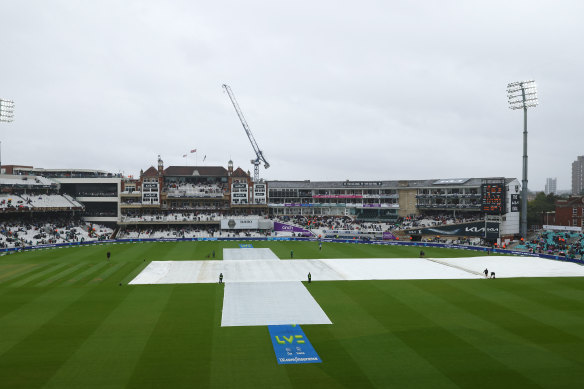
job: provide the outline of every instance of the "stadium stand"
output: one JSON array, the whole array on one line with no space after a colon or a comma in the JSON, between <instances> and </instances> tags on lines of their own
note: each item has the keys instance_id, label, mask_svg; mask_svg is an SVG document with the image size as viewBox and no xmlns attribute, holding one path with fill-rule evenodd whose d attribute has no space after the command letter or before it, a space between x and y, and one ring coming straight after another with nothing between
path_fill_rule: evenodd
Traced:
<instances>
[{"instance_id":1,"label":"stadium stand","mask_svg":"<svg viewBox=\"0 0 584 389\"><path fill-rule=\"evenodd\" d=\"M165 188L168 196L181 198L185 197L218 198L222 198L225 194L225 190L224 186L216 184L214 185L206 185L184 184L176 184L167 184Z\"/></svg>"},{"instance_id":2,"label":"stadium stand","mask_svg":"<svg viewBox=\"0 0 584 389\"><path fill-rule=\"evenodd\" d=\"M527 251L531 253L548 254L564 256L574 259L575 258L584 258L584 234L580 233L570 232L541 231L531 240L516 246L515 249Z\"/></svg>"},{"instance_id":3,"label":"stadium stand","mask_svg":"<svg viewBox=\"0 0 584 389\"><path fill-rule=\"evenodd\" d=\"M9 174L0 175L0 215L12 213L44 213L58 211L69 212L95 223L110 223L122 228L122 234L144 234L154 227L158 235L191 234L266 234L266 223L262 223L261 230L254 231L251 224L236 224L238 229L226 226L225 219L252 218L267 218L302 229L295 232L323 237L336 237L382 239L406 238L407 229L439 226L481 220L482 214L478 208L481 197L481 186L486 180L480 178L386 181L271 181L253 182L251 176L240 168L234 169L231 160L226 168L219 166L172 166L165 168L160 155L157 164L141 171L139 177L126 177L97 170L75 169L42 169L14 165ZM515 211L500 220L507 243L514 236L517 216ZM517 191L518 180L500 178L510 196ZM274 233L282 236L295 235L285 227L280 226ZM474 245L475 239L439 238ZM141 226L135 231L127 230L128 226ZM424 239L439 239L426 235Z\"/></svg>"},{"instance_id":4,"label":"stadium stand","mask_svg":"<svg viewBox=\"0 0 584 389\"><path fill-rule=\"evenodd\" d=\"M123 239L128 239L181 238L210 238L208 237L223 238L250 237L265 237L266 233L258 230L238 231L223 231L213 227L197 228L190 226L180 227L173 227L161 225L153 226L129 226L122 229L118 234L118 238Z\"/></svg>"},{"instance_id":5,"label":"stadium stand","mask_svg":"<svg viewBox=\"0 0 584 389\"><path fill-rule=\"evenodd\" d=\"M17 219L0 223L0 248L6 248L19 247L72 242L78 242L93 241L109 239L113 233L113 229L106 226L84 222L77 218L69 218L60 216L48 215L37 216L33 221L25 221Z\"/></svg>"},{"instance_id":6,"label":"stadium stand","mask_svg":"<svg viewBox=\"0 0 584 389\"><path fill-rule=\"evenodd\" d=\"M79 210L83 209L83 205L69 195L58 194L59 184L48 178L37 176L26 176L0 175L0 212L13 212L26 211L39 212L61 210Z\"/></svg>"}]
</instances>

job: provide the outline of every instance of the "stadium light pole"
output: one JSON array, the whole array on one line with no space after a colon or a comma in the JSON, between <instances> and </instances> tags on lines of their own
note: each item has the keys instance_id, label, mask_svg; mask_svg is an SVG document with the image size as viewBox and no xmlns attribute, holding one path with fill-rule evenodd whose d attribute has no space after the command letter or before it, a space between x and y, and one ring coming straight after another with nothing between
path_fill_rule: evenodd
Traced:
<instances>
[{"instance_id":1,"label":"stadium light pole","mask_svg":"<svg viewBox=\"0 0 584 389\"><path fill-rule=\"evenodd\" d=\"M0 97L0 122L12 122L14 118L14 102L15 101L2 99ZM0 175L1 173L1 165L2 167L1 160L1 141L0 144Z\"/></svg>"},{"instance_id":2,"label":"stadium light pole","mask_svg":"<svg viewBox=\"0 0 584 389\"><path fill-rule=\"evenodd\" d=\"M12 122L14 118L14 101L8 100L0 99L0 122Z\"/></svg>"},{"instance_id":3,"label":"stadium light pole","mask_svg":"<svg viewBox=\"0 0 584 389\"><path fill-rule=\"evenodd\" d=\"M511 110L523 109L524 113L523 149L523 167L522 182L521 205L521 219L520 232L523 238L527 240L527 206L528 184L527 171L528 167L527 144L527 108L536 107L538 104L536 85L533 79L528 81L524 81L509 83L507 87L509 106Z\"/></svg>"}]
</instances>

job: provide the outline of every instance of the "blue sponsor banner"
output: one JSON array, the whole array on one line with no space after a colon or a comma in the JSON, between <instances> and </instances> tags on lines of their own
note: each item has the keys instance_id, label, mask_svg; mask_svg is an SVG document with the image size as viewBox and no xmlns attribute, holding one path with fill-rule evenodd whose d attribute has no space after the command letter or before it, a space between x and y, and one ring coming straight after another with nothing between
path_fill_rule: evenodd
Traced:
<instances>
[{"instance_id":1,"label":"blue sponsor banner","mask_svg":"<svg viewBox=\"0 0 584 389\"><path fill-rule=\"evenodd\" d=\"M278 364L291 364L314 363L321 363L322 361L309 341L299 325L269 325L268 327L273 346L276 356Z\"/></svg>"},{"instance_id":2,"label":"blue sponsor banner","mask_svg":"<svg viewBox=\"0 0 584 389\"><path fill-rule=\"evenodd\" d=\"M251 244L239 244L239 247L242 248L253 248L253 245Z\"/></svg>"}]
</instances>

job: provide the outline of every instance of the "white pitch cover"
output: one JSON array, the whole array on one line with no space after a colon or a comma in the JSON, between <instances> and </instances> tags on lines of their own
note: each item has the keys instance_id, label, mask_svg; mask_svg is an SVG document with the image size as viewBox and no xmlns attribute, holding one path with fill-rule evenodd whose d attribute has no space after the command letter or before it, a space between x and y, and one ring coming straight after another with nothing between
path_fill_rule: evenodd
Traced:
<instances>
[{"instance_id":1,"label":"white pitch cover","mask_svg":"<svg viewBox=\"0 0 584 389\"><path fill-rule=\"evenodd\" d=\"M303 324L332 324L330 320L320 306L301 282L260 282L258 283L227 283L225 287L222 320L221 326L245 326Z\"/></svg>"}]
</instances>

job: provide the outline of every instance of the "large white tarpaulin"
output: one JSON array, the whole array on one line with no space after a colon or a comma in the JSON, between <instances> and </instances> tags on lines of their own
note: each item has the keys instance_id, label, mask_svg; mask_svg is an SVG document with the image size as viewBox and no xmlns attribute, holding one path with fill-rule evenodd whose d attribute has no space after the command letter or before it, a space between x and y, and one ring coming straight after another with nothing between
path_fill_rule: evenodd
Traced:
<instances>
[{"instance_id":1,"label":"large white tarpaulin","mask_svg":"<svg viewBox=\"0 0 584 389\"><path fill-rule=\"evenodd\" d=\"M225 282L271 282L306 281L308 272L312 273L312 281L370 280L429 279L476 279L484 277L482 273L485 268L496 273L497 278L526 277L584 277L584 267L574 263L550 260L532 257L492 256L428 259L418 258L383 258L282 260L278 261L262 259L216 261L169 261L151 262L130 284L217 283L219 274L223 273Z\"/></svg>"},{"instance_id":2,"label":"large white tarpaulin","mask_svg":"<svg viewBox=\"0 0 584 389\"><path fill-rule=\"evenodd\" d=\"M301 282L258 282L256 283L226 283L225 290L221 326L246 326L269 325L300 324L333 324L320 306Z\"/></svg>"}]
</instances>

